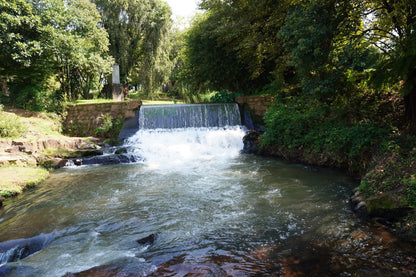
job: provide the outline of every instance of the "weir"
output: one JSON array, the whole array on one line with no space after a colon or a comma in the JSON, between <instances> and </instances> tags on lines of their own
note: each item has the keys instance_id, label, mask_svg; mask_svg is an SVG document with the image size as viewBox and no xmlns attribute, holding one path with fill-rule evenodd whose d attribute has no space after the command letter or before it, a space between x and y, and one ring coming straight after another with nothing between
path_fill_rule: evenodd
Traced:
<instances>
[{"instance_id":1,"label":"weir","mask_svg":"<svg viewBox=\"0 0 416 277\"><path fill-rule=\"evenodd\" d=\"M246 131L245 127L241 126L241 120L238 104L190 104L188 105L166 105L142 106L139 115L139 128L137 132L126 140L125 145L130 149L137 160L143 160L146 165L156 168L169 168L180 171L211 160L218 162L222 159L226 160L238 156L243 146L242 139Z\"/></svg>"},{"instance_id":2,"label":"weir","mask_svg":"<svg viewBox=\"0 0 416 277\"><path fill-rule=\"evenodd\" d=\"M170 129L181 128L220 127L241 125L241 119L239 111L238 104L234 103L227 103L225 104L187 104L165 105L156 105L142 106L139 115L139 129Z\"/></svg>"}]
</instances>

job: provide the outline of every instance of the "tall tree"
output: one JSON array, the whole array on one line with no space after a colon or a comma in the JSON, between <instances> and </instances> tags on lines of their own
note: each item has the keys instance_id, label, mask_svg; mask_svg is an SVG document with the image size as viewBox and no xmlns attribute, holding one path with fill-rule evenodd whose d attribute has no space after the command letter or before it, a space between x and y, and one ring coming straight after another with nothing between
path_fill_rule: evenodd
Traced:
<instances>
[{"instance_id":1,"label":"tall tree","mask_svg":"<svg viewBox=\"0 0 416 277\"><path fill-rule=\"evenodd\" d=\"M44 50L41 39L43 33L41 23L40 17L34 13L31 5L27 2L23 0L0 0L0 81L3 93L8 95L7 81L11 81L14 77L29 75L32 79L35 74L30 74L43 54ZM34 71L38 72L42 68L38 68Z\"/></svg>"},{"instance_id":2,"label":"tall tree","mask_svg":"<svg viewBox=\"0 0 416 277\"><path fill-rule=\"evenodd\" d=\"M355 56L362 58L362 50L367 46L362 44L362 41L353 39L361 29L361 21L360 10L355 7L353 1L345 0L311 0L301 2L290 9L284 25L279 34L282 38L288 57L289 63L294 66L301 86L304 92L319 100L330 101L346 89L345 76L348 70L355 70L354 63L351 59Z\"/></svg>"},{"instance_id":3,"label":"tall tree","mask_svg":"<svg viewBox=\"0 0 416 277\"><path fill-rule=\"evenodd\" d=\"M213 63L217 59L207 59L212 75L216 74L226 82L235 82L235 86L225 83L223 88L251 93L269 83L285 70L285 66L282 61L284 50L277 34L285 19L287 8L286 1L257 0L253 1L241 0L227 0L223 1L213 0L205 0L200 3L201 8L207 10L205 19L195 22L193 29L194 37L199 33L201 38L208 40L206 46L200 45L208 51L209 45L221 55L228 56L229 60L218 57L217 65ZM216 79L217 87L221 87L222 81ZM193 51L196 59L199 51ZM207 65L205 73L210 72ZM213 51L210 55L215 55ZM205 78L210 78L207 74Z\"/></svg>"},{"instance_id":4,"label":"tall tree","mask_svg":"<svg viewBox=\"0 0 416 277\"><path fill-rule=\"evenodd\" d=\"M368 20L368 28L364 31L368 39L385 54L386 58L381 64L378 71L380 77L381 83L388 84L402 82L401 91L404 98L406 116L413 130L416 131L416 1L412 0L362 0L362 4L365 8L364 12Z\"/></svg>"},{"instance_id":5,"label":"tall tree","mask_svg":"<svg viewBox=\"0 0 416 277\"><path fill-rule=\"evenodd\" d=\"M105 29L100 26L101 18L94 4L84 0L72 0L68 1L58 0L33 0L34 4L39 15L41 15L43 27L48 35L45 40L48 46L47 50L50 57L51 64L57 71L57 77L61 85L61 94L69 100L74 100L81 96L87 97L89 92L92 87L97 87L101 76L110 73L113 60L108 54L108 48L109 40Z\"/></svg>"},{"instance_id":6,"label":"tall tree","mask_svg":"<svg viewBox=\"0 0 416 277\"><path fill-rule=\"evenodd\" d=\"M152 90L158 82L157 77L155 77L156 68L161 64L157 61L163 56L163 51L164 47L163 42L166 37L170 28L171 21L170 17L171 13L170 8L165 2L158 0L94 0L102 16L104 26L107 30L109 34L111 53L120 67L120 76L122 84L128 84L134 79L138 81L148 90Z\"/></svg>"},{"instance_id":7,"label":"tall tree","mask_svg":"<svg viewBox=\"0 0 416 277\"><path fill-rule=\"evenodd\" d=\"M86 97L90 89L99 87L100 75L109 73L111 69L112 59L108 54L108 38L105 29L99 26L100 16L94 5L85 0L33 0L29 1L17 0L5 1L1 0L0 5L1 9L0 26L1 61L0 66L0 75L3 80L3 85L7 79L12 95L9 99L27 107L27 103L36 103L36 109L44 109L47 101L51 102L52 93L47 92L47 83L56 78L59 82L58 95L60 99L65 98L69 100L76 99L82 95Z\"/></svg>"},{"instance_id":8,"label":"tall tree","mask_svg":"<svg viewBox=\"0 0 416 277\"><path fill-rule=\"evenodd\" d=\"M249 75L246 64L239 62L236 51L228 50L224 44L218 41L219 38L216 33L216 27L215 20L209 15L202 15L195 19L191 28L186 35L186 44L184 66L181 73L181 79L190 84L192 90L197 91L201 91L209 89L218 90L224 89L234 91L240 91L248 88Z\"/></svg>"}]
</instances>

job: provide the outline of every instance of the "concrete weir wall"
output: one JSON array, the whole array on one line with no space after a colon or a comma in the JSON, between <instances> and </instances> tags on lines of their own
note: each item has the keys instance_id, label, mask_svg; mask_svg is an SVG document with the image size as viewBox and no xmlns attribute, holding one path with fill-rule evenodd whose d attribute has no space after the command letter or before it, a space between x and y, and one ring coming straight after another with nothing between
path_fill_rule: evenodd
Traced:
<instances>
[{"instance_id":1,"label":"concrete weir wall","mask_svg":"<svg viewBox=\"0 0 416 277\"><path fill-rule=\"evenodd\" d=\"M236 101L239 105L241 107L244 109L248 109L253 120L260 122L263 120L263 116L264 116L267 110L271 105L273 100L272 96L266 95L262 95L260 96L248 96L238 97L237 96Z\"/></svg>"},{"instance_id":2,"label":"concrete weir wall","mask_svg":"<svg viewBox=\"0 0 416 277\"><path fill-rule=\"evenodd\" d=\"M67 133L73 136L94 136L97 128L102 122L101 116L108 114L122 122L127 119L135 116L135 112L139 109L142 103L140 100L131 100L133 101L111 102L84 104L80 104L68 105L66 111L67 115L64 121L64 127Z\"/></svg>"}]
</instances>

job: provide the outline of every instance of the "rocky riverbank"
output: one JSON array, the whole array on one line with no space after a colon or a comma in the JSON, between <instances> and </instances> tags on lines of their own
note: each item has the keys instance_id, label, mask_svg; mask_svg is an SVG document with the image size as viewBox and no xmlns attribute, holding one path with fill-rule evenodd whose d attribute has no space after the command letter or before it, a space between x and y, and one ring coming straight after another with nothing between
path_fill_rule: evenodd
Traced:
<instances>
[{"instance_id":1,"label":"rocky riverbank","mask_svg":"<svg viewBox=\"0 0 416 277\"><path fill-rule=\"evenodd\" d=\"M95 138L72 138L61 136L63 137L51 137L32 141L24 140L0 140L0 206L5 199L16 196L28 188L33 187L45 180L49 175L48 169L56 169L65 166L69 159L73 158L98 155L103 153L98 145L100 141Z\"/></svg>"}]
</instances>

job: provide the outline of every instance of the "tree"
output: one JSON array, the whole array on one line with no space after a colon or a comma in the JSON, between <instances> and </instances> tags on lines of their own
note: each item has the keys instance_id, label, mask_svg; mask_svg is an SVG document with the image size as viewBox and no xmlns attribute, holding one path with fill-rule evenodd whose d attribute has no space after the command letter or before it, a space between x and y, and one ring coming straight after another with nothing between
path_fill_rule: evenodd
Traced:
<instances>
[{"instance_id":1,"label":"tree","mask_svg":"<svg viewBox=\"0 0 416 277\"><path fill-rule=\"evenodd\" d=\"M241 0L229 1L205 0L201 2L200 7L206 10L206 18L200 19L194 22L190 36L189 47L194 47L198 45L196 41L192 42L193 37L199 36L207 41L199 41L199 47L206 53L212 48L209 59L201 55L200 60L208 63L203 71L192 73L196 75L202 73L200 83L205 79L209 79L210 75L218 76L217 80L212 80L217 88L243 92L254 92L270 82L285 71L285 65L282 61L284 50L277 33L283 23L287 9L286 1L257 0L253 1ZM194 51L189 51L188 55L196 55L189 60L198 58L198 50ZM205 67L203 65L191 64L195 66ZM195 60L198 64L200 61Z\"/></svg>"},{"instance_id":2,"label":"tree","mask_svg":"<svg viewBox=\"0 0 416 277\"><path fill-rule=\"evenodd\" d=\"M215 25L212 17L208 15L202 15L195 19L191 28L186 35L185 42L186 43L184 65L179 77L191 86L191 90L198 91L203 91L208 89L217 90L225 89L233 91L239 91L248 88L249 73L248 75L245 64L239 62L236 51L231 51L226 49L225 45L219 42L215 32L216 25Z\"/></svg>"},{"instance_id":3,"label":"tree","mask_svg":"<svg viewBox=\"0 0 416 277\"><path fill-rule=\"evenodd\" d=\"M134 77L137 83L141 84L144 91L151 95L158 89L159 89L168 82L170 74L173 68L173 61L171 55L172 43L171 39L172 33L171 11L169 5L162 1L152 1L151 13L145 28L147 30L145 39L142 45L142 49L141 54L133 70Z\"/></svg>"},{"instance_id":4,"label":"tree","mask_svg":"<svg viewBox=\"0 0 416 277\"><path fill-rule=\"evenodd\" d=\"M29 74L34 68L44 52L44 48L41 42L42 32L39 16L35 15L30 4L23 0L0 0L0 80L3 94L8 95L7 82L18 76L30 75L33 79L33 74ZM41 68L37 68L37 72Z\"/></svg>"},{"instance_id":5,"label":"tree","mask_svg":"<svg viewBox=\"0 0 416 277\"><path fill-rule=\"evenodd\" d=\"M29 1L17 0L7 1L1 0L0 5L1 9L0 26L0 42L1 46L0 55L0 77L3 89L10 88L10 101L17 105L35 109L50 109L57 100L52 98L73 100L81 96L87 97L90 90L99 86L99 81L102 74L108 74L111 69L112 59L108 54L108 38L105 29L99 26L100 16L94 5L84 0L35 0ZM59 81L60 87L56 88L54 79ZM53 90L57 90L57 94L53 96Z\"/></svg>"},{"instance_id":6,"label":"tree","mask_svg":"<svg viewBox=\"0 0 416 277\"><path fill-rule=\"evenodd\" d=\"M362 0L365 15L369 21L368 26L364 32L369 41L383 52L386 58L383 60L378 69L378 79L380 84L392 84L402 82L401 90L404 100L406 117L412 130L416 132L416 2L413 0L382 0L378 1L372 0Z\"/></svg>"},{"instance_id":7,"label":"tree","mask_svg":"<svg viewBox=\"0 0 416 277\"><path fill-rule=\"evenodd\" d=\"M99 80L102 75L110 73L113 60L108 54L108 36L105 29L100 26L101 18L95 6L88 1L82 0L73 0L69 1L57 0L36 0L34 4L39 15L41 15L43 27L48 36L43 38L48 46L47 51L51 65L54 69L61 86L61 96L69 100L74 100L82 96L87 99L90 89L99 87Z\"/></svg>"},{"instance_id":8,"label":"tree","mask_svg":"<svg viewBox=\"0 0 416 277\"><path fill-rule=\"evenodd\" d=\"M133 79L150 91L161 84L166 78L160 78L164 62L166 61L165 54L167 50L166 41L171 23L170 17L171 13L170 8L165 2L158 0L117 0L113 1L107 0L94 0L102 16L103 24L109 33L110 45L110 51L116 62L120 67L120 78L122 83L128 85Z\"/></svg>"},{"instance_id":9,"label":"tree","mask_svg":"<svg viewBox=\"0 0 416 277\"><path fill-rule=\"evenodd\" d=\"M356 8L353 1L325 0L302 1L302 2L294 6L290 10L283 26L279 33L282 38L288 57L288 62L293 65L304 93L309 94L318 100L330 102L338 95L344 93L346 89L351 89L346 83L346 75L349 70L357 70L355 60L364 58L363 50L368 46L362 41L354 38L361 30L361 23L360 10Z\"/></svg>"}]
</instances>

